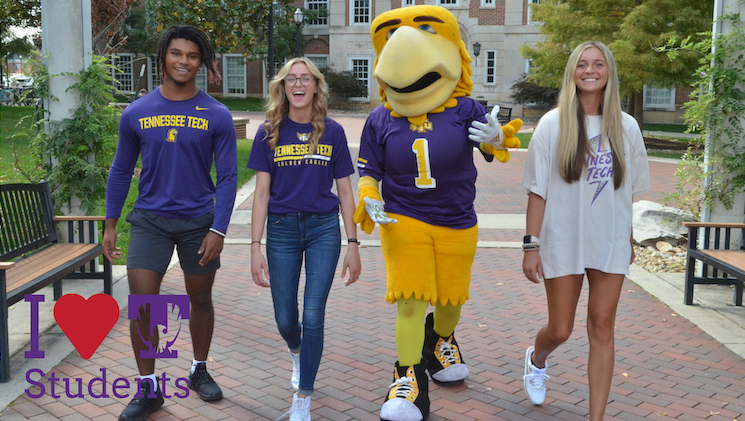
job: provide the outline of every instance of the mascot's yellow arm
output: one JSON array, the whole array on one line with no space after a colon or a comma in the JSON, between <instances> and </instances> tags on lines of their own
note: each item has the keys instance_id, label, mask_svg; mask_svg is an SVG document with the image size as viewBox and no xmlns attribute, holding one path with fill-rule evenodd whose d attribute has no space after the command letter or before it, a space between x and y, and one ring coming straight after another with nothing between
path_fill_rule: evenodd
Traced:
<instances>
[{"instance_id":1,"label":"mascot's yellow arm","mask_svg":"<svg viewBox=\"0 0 745 421\"><path fill-rule=\"evenodd\" d=\"M382 200L378 188L378 182L373 177L367 176L362 176L358 182L359 194L359 203L355 211L353 218L353 222L360 224L360 227L365 233L370 234L373 230L375 226L375 222L372 221L367 213L365 206L364 198L369 197L376 200Z\"/></svg>"},{"instance_id":2,"label":"mascot's yellow arm","mask_svg":"<svg viewBox=\"0 0 745 421\"><path fill-rule=\"evenodd\" d=\"M520 140L514 135L519 131L523 124L522 120L516 119L511 121L504 126L501 127L505 136L503 146L507 148L520 148ZM485 143L480 143L480 149L484 152L493 155L497 160L504 163L508 162L510 158L510 154L508 150L495 149L492 146Z\"/></svg>"}]
</instances>

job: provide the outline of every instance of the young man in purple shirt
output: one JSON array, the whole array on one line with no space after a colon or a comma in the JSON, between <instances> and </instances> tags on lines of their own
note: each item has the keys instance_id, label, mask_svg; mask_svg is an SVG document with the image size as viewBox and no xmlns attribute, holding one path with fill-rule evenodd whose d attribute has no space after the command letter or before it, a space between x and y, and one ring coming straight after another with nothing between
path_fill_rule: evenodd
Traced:
<instances>
[{"instance_id":1,"label":"young man in purple shirt","mask_svg":"<svg viewBox=\"0 0 745 421\"><path fill-rule=\"evenodd\" d=\"M193 342L194 359L189 376L189 388L196 391L203 401L222 400L222 392L205 368L214 326L214 314L211 292L237 190L237 164L236 137L231 115L227 108L199 89L196 84L196 75L205 64L211 80L219 81L220 77L215 68L215 53L204 33L193 26L172 26L163 35L158 45L157 68L163 84L144 98L131 104L121 115L119 145L109 173L106 206L106 229L103 242L105 256L111 261L122 256L116 244L116 228L138 157L142 160L138 198L126 221L131 222L131 237L127 260L127 273L131 295L157 295L176 245L190 303L189 324ZM155 371L155 358L142 355L158 350L158 331L150 331L152 308L140 307L138 320L130 321L130 335L140 375L138 391L119 417L120 421L144 420L152 412L161 407L164 401ZM214 158L218 182L213 183L210 172Z\"/></svg>"}]
</instances>

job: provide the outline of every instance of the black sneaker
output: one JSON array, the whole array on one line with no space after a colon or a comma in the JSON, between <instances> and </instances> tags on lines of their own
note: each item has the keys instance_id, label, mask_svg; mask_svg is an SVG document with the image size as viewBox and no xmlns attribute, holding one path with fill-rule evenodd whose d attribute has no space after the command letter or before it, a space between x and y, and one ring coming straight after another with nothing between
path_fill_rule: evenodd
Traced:
<instances>
[{"instance_id":1,"label":"black sneaker","mask_svg":"<svg viewBox=\"0 0 745 421\"><path fill-rule=\"evenodd\" d=\"M155 397L150 397L151 393L151 382L147 380L143 380L140 384L140 388L139 391L122 412L117 420L122 421L142 421L146 419L149 414L159 409L165 403L159 386L156 388Z\"/></svg>"},{"instance_id":2,"label":"black sneaker","mask_svg":"<svg viewBox=\"0 0 745 421\"><path fill-rule=\"evenodd\" d=\"M427 315L425 323L425 339L422 352L423 358L429 362L427 371L437 385L451 386L462 384L469 374L468 369L463 360L456 340L453 333L447 338L439 336L433 329L433 312Z\"/></svg>"},{"instance_id":3,"label":"black sneaker","mask_svg":"<svg viewBox=\"0 0 745 421\"><path fill-rule=\"evenodd\" d=\"M409 420L427 420L430 412L430 400L428 394L428 380L426 372L427 360L422 360L419 364L412 366L404 367L400 366L398 360L395 364L394 371L394 381L390 386L380 413L380 420L385 421L400 420L404 419Z\"/></svg>"},{"instance_id":4,"label":"black sneaker","mask_svg":"<svg viewBox=\"0 0 745 421\"><path fill-rule=\"evenodd\" d=\"M205 401L214 401L222 399L223 395L221 389L215 382L207 371L206 367L206 363L198 363L193 374L189 375L189 388L198 392L199 398Z\"/></svg>"}]
</instances>

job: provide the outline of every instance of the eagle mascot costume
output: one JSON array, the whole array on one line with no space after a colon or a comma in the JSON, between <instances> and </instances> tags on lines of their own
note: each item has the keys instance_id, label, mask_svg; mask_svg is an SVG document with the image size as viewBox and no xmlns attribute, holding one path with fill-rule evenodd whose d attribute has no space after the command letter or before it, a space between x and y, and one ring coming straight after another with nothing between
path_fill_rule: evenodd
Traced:
<instances>
[{"instance_id":1,"label":"eagle mascot costume","mask_svg":"<svg viewBox=\"0 0 745 421\"><path fill-rule=\"evenodd\" d=\"M371 35L376 54L374 72L383 104L371 113L363 130L358 161L360 202L354 219L368 235L378 222L387 275L386 301L398 305L395 333L398 358L393 371L393 381L381 410L380 420L393 421L425 420L429 414L428 380L426 372L440 385L460 385L469 374L454 334L460 317L461 307L469 297L469 285L478 237L477 219L474 209L476 172L473 149L477 147L486 160L509 161L508 148L520 147L515 135L523 121L515 120L501 128L496 121L497 107L491 114L478 102L469 97L472 89L470 57L460 35L459 25L454 15L443 7L423 5L396 9L381 14L371 24ZM434 312L426 315L429 303L434 306ZM382 198L377 184L382 181Z\"/></svg>"}]
</instances>

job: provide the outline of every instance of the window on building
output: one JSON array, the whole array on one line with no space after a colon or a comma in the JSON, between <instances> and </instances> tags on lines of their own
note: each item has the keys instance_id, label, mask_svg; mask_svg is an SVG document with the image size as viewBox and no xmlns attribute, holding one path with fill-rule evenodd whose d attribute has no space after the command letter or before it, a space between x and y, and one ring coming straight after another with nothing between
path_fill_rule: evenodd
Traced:
<instances>
[{"instance_id":1,"label":"window on building","mask_svg":"<svg viewBox=\"0 0 745 421\"><path fill-rule=\"evenodd\" d=\"M114 68L112 70L113 78L116 82L116 87L119 91L126 92L132 92L134 88L133 81L133 54L120 53L111 56L111 62Z\"/></svg>"},{"instance_id":2,"label":"window on building","mask_svg":"<svg viewBox=\"0 0 745 421\"><path fill-rule=\"evenodd\" d=\"M458 6L459 2L459 0L439 0L439 5L442 6L446 7L449 6Z\"/></svg>"},{"instance_id":3,"label":"window on building","mask_svg":"<svg viewBox=\"0 0 745 421\"><path fill-rule=\"evenodd\" d=\"M352 11L352 15L351 24L363 24L368 25L370 22L370 0L350 0L350 10Z\"/></svg>"},{"instance_id":4,"label":"window on building","mask_svg":"<svg viewBox=\"0 0 745 421\"><path fill-rule=\"evenodd\" d=\"M494 7L494 0L481 0L481 6L484 7Z\"/></svg>"},{"instance_id":5,"label":"window on building","mask_svg":"<svg viewBox=\"0 0 745 421\"><path fill-rule=\"evenodd\" d=\"M415 0L402 0L402 7L412 6L415 5Z\"/></svg>"},{"instance_id":6,"label":"window on building","mask_svg":"<svg viewBox=\"0 0 745 421\"><path fill-rule=\"evenodd\" d=\"M672 89L645 85L643 94L644 98L643 104L645 109L675 109L675 90L673 87Z\"/></svg>"},{"instance_id":7,"label":"window on building","mask_svg":"<svg viewBox=\"0 0 745 421\"><path fill-rule=\"evenodd\" d=\"M367 58L351 58L350 61L350 69L353 74L355 78L362 81L367 89L369 98L370 78L370 60Z\"/></svg>"},{"instance_id":8,"label":"window on building","mask_svg":"<svg viewBox=\"0 0 745 421\"><path fill-rule=\"evenodd\" d=\"M486 50L485 53L485 84L496 84L496 50Z\"/></svg>"},{"instance_id":9,"label":"window on building","mask_svg":"<svg viewBox=\"0 0 745 421\"><path fill-rule=\"evenodd\" d=\"M244 96L246 93L246 69L245 60L242 55L235 55L225 54L224 69L223 91L225 95L236 96Z\"/></svg>"},{"instance_id":10,"label":"window on building","mask_svg":"<svg viewBox=\"0 0 745 421\"><path fill-rule=\"evenodd\" d=\"M161 85L162 85L162 81L159 76L157 72L157 56L154 55L149 57L150 69L150 90L152 90Z\"/></svg>"},{"instance_id":11,"label":"window on building","mask_svg":"<svg viewBox=\"0 0 745 421\"><path fill-rule=\"evenodd\" d=\"M537 22L533 20L532 15L533 14L535 5L539 5L540 4L542 0L527 0L527 23L530 24L536 23Z\"/></svg>"},{"instance_id":12,"label":"window on building","mask_svg":"<svg viewBox=\"0 0 745 421\"><path fill-rule=\"evenodd\" d=\"M306 55L305 57L315 64L319 69L324 69L329 67L329 56L327 55Z\"/></svg>"},{"instance_id":13,"label":"window on building","mask_svg":"<svg viewBox=\"0 0 745 421\"><path fill-rule=\"evenodd\" d=\"M203 65L200 69L196 76L196 83L197 87L201 89L205 92L207 92L208 88L208 84L207 71L206 66Z\"/></svg>"},{"instance_id":14,"label":"window on building","mask_svg":"<svg viewBox=\"0 0 745 421\"><path fill-rule=\"evenodd\" d=\"M527 61L526 59L526 69L525 73L529 76L537 72L537 67L534 63L532 59L528 59Z\"/></svg>"},{"instance_id":15,"label":"window on building","mask_svg":"<svg viewBox=\"0 0 745 421\"><path fill-rule=\"evenodd\" d=\"M328 25L328 0L307 0L306 7L307 10L319 12L318 19L309 19L308 22L309 25Z\"/></svg>"}]
</instances>

